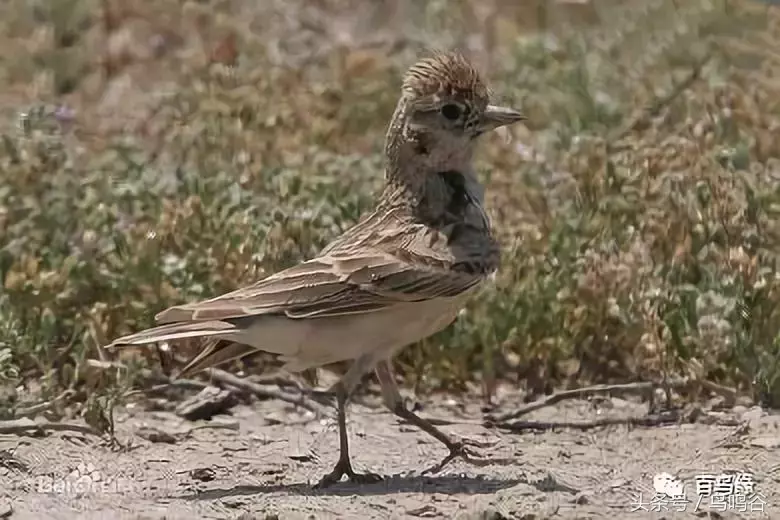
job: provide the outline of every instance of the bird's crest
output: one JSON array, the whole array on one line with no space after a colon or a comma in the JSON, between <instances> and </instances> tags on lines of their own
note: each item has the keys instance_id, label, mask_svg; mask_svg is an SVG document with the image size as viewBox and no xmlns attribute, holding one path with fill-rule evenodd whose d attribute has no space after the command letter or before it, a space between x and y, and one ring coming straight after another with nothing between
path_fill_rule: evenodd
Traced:
<instances>
[{"instance_id":1,"label":"bird's crest","mask_svg":"<svg viewBox=\"0 0 780 520\"><path fill-rule=\"evenodd\" d=\"M403 81L403 90L412 95L419 98L438 95L442 96L466 98L486 103L489 96L488 90L479 73L462 54L454 53L445 53L437 52L430 57L422 59L410 68L405 75Z\"/></svg>"}]
</instances>

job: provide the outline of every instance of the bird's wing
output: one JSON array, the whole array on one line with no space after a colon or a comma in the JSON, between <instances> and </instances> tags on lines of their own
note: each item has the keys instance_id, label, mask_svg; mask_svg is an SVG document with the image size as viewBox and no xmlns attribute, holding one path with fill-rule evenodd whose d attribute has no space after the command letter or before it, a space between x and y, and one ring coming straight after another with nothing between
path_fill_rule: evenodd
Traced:
<instances>
[{"instance_id":1,"label":"bird's wing","mask_svg":"<svg viewBox=\"0 0 780 520\"><path fill-rule=\"evenodd\" d=\"M319 317L377 311L396 303L422 301L442 297L451 297L467 291L481 280L481 276L449 269L446 262L437 261L425 263L411 257L403 258L376 248L365 249L355 248L345 252L332 252L275 274L246 287L206 301L172 307L158 314L155 319L162 323L222 320L266 314L283 314L291 318Z\"/></svg>"},{"instance_id":2,"label":"bird's wing","mask_svg":"<svg viewBox=\"0 0 780 520\"><path fill-rule=\"evenodd\" d=\"M209 338L204 344L198 353L191 359L187 363L179 372L175 378L185 378L207 368L218 366L233 361L240 359L259 350L244 344L232 342L228 343L218 339Z\"/></svg>"}]
</instances>

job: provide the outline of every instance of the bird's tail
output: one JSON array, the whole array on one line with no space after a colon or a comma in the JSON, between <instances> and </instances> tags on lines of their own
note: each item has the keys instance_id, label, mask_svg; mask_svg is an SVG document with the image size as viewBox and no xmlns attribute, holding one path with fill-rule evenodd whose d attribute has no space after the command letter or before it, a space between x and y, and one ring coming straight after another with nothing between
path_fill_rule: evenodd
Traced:
<instances>
[{"instance_id":1,"label":"bird's tail","mask_svg":"<svg viewBox=\"0 0 780 520\"><path fill-rule=\"evenodd\" d=\"M115 339L107 348L111 349L124 346L142 345L179 339L219 336L223 335L227 336L236 331L235 325L222 321L207 321L203 322L187 322L167 324L155 327Z\"/></svg>"},{"instance_id":2,"label":"bird's tail","mask_svg":"<svg viewBox=\"0 0 780 520\"><path fill-rule=\"evenodd\" d=\"M209 368L241 358L257 350L249 346L229 341L230 334L238 331L235 325L222 321L207 321L205 322L184 322L161 325L116 339L105 348L111 349L149 344L187 338L203 338L207 339L193 359L189 361L185 367L176 374L174 378L182 378Z\"/></svg>"}]
</instances>

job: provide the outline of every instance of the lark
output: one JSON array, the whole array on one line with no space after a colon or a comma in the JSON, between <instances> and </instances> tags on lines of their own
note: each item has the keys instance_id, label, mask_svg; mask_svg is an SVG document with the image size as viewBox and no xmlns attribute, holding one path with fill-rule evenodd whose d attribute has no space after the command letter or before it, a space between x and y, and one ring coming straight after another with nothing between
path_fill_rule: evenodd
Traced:
<instances>
[{"instance_id":1,"label":"lark","mask_svg":"<svg viewBox=\"0 0 780 520\"><path fill-rule=\"evenodd\" d=\"M351 366L331 389L337 403L340 453L334 469L317 484L322 488L346 478L357 483L377 482L381 475L355 472L350 459L346 423L346 404L364 375L373 370L380 384L384 403L395 415L420 428L445 445L450 453L431 471L437 471L454 458L480 463L479 442L451 437L406 408L394 378L391 360L401 349L451 325L474 291L499 268L500 249L483 206L484 192L471 161L478 138L485 133L525 119L519 111L490 104L487 86L470 62L458 53L437 53L414 64L404 75L401 95L388 128L385 143L385 187L374 210L324 248L316 257L263 279L251 285L208 300L171 307L155 316L162 325L114 340L109 347L165 342L185 338L207 338L206 345L182 372L192 373L260 350L278 355L285 362L284 369L293 372L351 359Z\"/></svg>"}]
</instances>

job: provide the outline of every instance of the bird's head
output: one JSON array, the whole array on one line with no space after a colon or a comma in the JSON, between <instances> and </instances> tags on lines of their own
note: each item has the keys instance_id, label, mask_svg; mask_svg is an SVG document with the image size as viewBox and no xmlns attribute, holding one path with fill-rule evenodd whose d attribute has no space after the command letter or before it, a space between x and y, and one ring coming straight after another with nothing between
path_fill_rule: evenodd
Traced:
<instances>
[{"instance_id":1,"label":"bird's head","mask_svg":"<svg viewBox=\"0 0 780 520\"><path fill-rule=\"evenodd\" d=\"M490 104L488 89L477 71L462 55L453 53L442 53L420 60L406 72L403 80L402 95L387 134L386 151L389 159L397 169L401 164L408 175L418 175L452 170L459 171L469 166L474 147L478 137L486 132L526 119L521 113L515 110Z\"/></svg>"}]
</instances>

